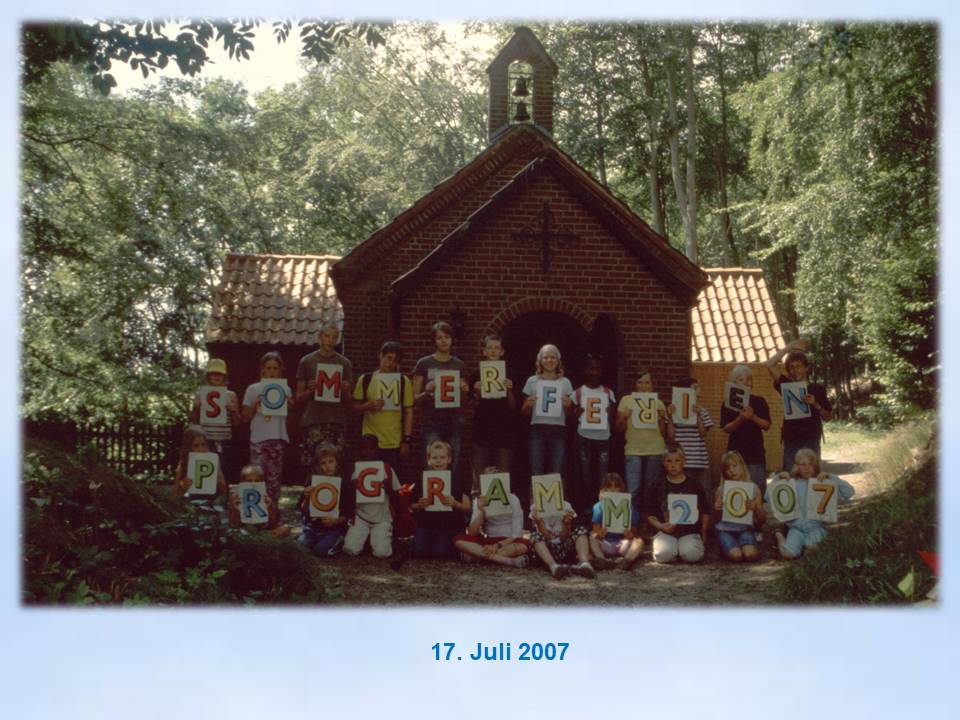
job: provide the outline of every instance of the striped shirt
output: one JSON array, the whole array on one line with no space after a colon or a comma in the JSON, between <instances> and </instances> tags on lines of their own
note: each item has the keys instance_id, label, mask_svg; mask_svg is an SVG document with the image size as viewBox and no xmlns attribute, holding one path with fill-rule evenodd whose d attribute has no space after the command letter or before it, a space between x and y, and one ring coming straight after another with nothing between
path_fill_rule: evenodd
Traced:
<instances>
[{"instance_id":1,"label":"striped shirt","mask_svg":"<svg viewBox=\"0 0 960 720\"><path fill-rule=\"evenodd\" d=\"M684 451L686 468L709 468L709 458L704 439L700 436L698 424L684 425L674 424L676 442L680 444ZM705 431L714 425L711 417L706 409L700 406L700 415Z\"/></svg>"}]
</instances>

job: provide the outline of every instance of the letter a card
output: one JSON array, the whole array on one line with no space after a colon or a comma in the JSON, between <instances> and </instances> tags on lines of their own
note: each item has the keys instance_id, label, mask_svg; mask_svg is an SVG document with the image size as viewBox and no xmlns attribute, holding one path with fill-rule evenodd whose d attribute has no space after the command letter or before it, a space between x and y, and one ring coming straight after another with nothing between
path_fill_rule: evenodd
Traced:
<instances>
[{"instance_id":1,"label":"letter a card","mask_svg":"<svg viewBox=\"0 0 960 720\"><path fill-rule=\"evenodd\" d=\"M188 494L192 496L209 496L216 495L219 469L219 457L216 453L204 452L190 452L188 458L187 476L191 483Z\"/></svg>"},{"instance_id":2,"label":"letter a card","mask_svg":"<svg viewBox=\"0 0 960 720\"><path fill-rule=\"evenodd\" d=\"M602 526L609 532L617 534L623 534L630 528L632 516L632 495L628 493L608 492L600 492L599 497L602 509Z\"/></svg>"},{"instance_id":3,"label":"letter a card","mask_svg":"<svg viewBox=\"0 0 960 720\"><path fill-rule=\"evenodd\" d=\"M512 513L509 503L510 485L510 473L492 473L479 475L481 494L485 499L486 505L483 511L488 518Z\"/></svg>"},{"instance_id":4,"label":"letter a card","mask_svg":"<svg viewBox=\"0 0 960 720\"><path fill-rule=\"evenodd\" d=\"M321 518L325 517L334 518L339 518L339 504L342 478L334 476L311 475L311 492L309 496L309 518Z\"/></svg>"}]
</instances>

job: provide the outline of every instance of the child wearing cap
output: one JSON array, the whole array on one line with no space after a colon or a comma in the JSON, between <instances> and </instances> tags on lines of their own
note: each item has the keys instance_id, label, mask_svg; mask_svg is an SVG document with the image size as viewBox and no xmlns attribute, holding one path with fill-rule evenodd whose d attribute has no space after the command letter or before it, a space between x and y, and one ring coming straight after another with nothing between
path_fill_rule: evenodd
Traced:
<instances>
[{"instance_id":1,"label":"child wearing cap","mask_svg":"<svg viewBox=\"0 0 960 720\"><path fill-rule=\"evenodd\" d=\"M222 473L228 482L234 481L233 470L232 428L240 424L241 420L238 398L234 391L226 390L226 402L227 422L217 424L210 422L210 414L215 408L216 398L213 405L208 404L205 412L201 412L202 395L199 387L194 397L189 422L200 425L212 448L219 455ZM205 376L206 386L227 387L227 366L224 360L212 357L208 362Z\"/></svg>"}]
</instances>

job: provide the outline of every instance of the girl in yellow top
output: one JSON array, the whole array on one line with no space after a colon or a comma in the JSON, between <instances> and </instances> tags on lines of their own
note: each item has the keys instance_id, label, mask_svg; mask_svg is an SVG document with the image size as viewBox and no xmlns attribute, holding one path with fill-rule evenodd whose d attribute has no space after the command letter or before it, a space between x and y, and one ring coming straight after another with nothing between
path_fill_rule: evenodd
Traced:
<instances>
[{"instance_id":1,"label":"girl in yellow top","mask_svg":"<svg viewBox=\"0 0 960 720\"><path fill-rule=\"evenodd\" d=\"M625 433L625 473L628 490L633 497L634 507L645 517L662 471L662 458L667 442L674 441L674 427L663 402L657 398L656 403L656 428L636 428L634 415L637 404L632 394L625 394L619 402L616 429ZM647 368L640 368L633 392L654 393L654 388L651 373Z\"/></svg>"}]
</instances>

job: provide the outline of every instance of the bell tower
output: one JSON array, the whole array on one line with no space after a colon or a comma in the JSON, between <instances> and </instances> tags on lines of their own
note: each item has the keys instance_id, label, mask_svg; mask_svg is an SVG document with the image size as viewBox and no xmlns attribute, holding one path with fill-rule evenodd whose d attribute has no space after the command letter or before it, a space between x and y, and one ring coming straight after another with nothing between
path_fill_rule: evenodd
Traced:
<instances>
[{"instance_id":1,"label":"bell tower","mask_svg":"<svg viewBox=\"0 0 960 720\"><path fill-rule=\"evenodd\" d=\"M552 137L554 81L558 73L558 67L537 38L529 28L520 26L487 68L489 82L488 141L492 140L510 125L523 123L535 125Z\"/></svg>"}]
</instances>

